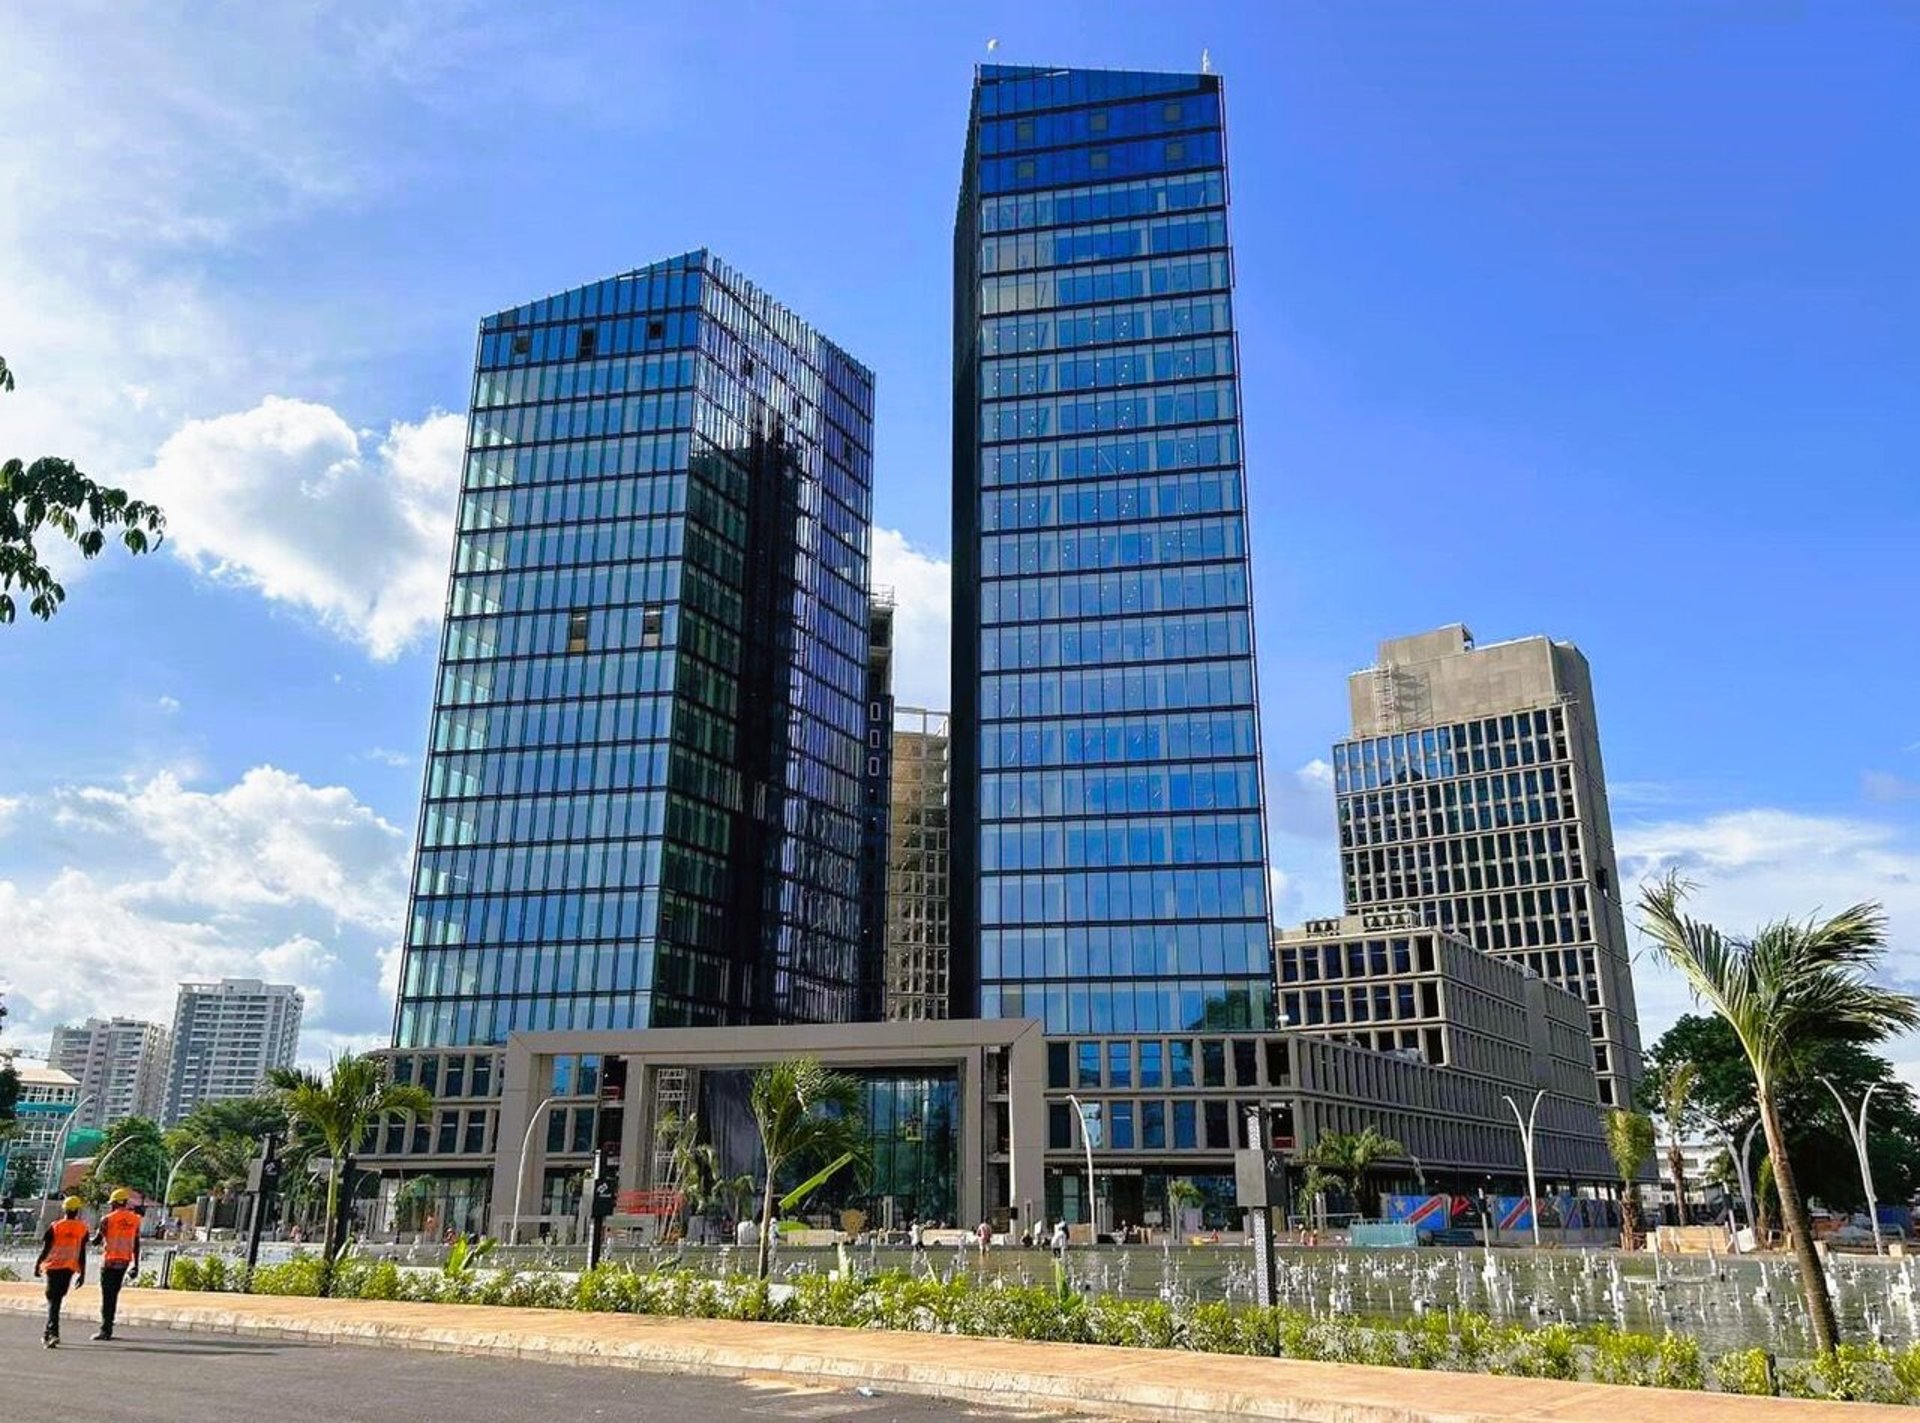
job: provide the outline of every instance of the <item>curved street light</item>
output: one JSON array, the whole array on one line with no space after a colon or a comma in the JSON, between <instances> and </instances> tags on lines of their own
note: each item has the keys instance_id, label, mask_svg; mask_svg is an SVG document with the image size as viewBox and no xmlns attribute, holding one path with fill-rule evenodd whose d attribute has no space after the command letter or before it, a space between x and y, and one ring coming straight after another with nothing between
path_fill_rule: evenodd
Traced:
<instances>
[{"instance_id":1,"label":"curved street light","mask_svg":"<svg viewBox=\"0 0 1920 1423\"><path fill-rule=\"evenodd\" d=\"M207 1143L202 1142L189 1147L171 1166L162 1189L160 1205L163 1218L169 1218L171 1214L171 1193L178 1172L188 1159L204 1149Z\"/></svg>"},{"instance_id":2,"label":"curved street light","mask_svg":"<svg viewBox=\"0 0 1920 1423\"><path fill-rule=\"evenodd\" d=\"M106 1164L124 1147L134 1140L133 1136L129 1134L124 1136L105 1152L102 1156L92 1163L91 1172L97 1184L100 1180Z\"/></svg>"},{"instance_id":3,"label":"curved street light","mask_svg":"<svg viewBox=\"0 0 1920 1423\"><path fill-rule=\"evenodd\" d=\"M1541 1088L1535 1094L1532 1105L1526 1117L1522 1119L1520 1111L1512 1096L1503 1094L1503 1099L1511 1109L1520 1128L1527 1173L1530 1217L1532 1224L1532 1240L1536 1249L1540 1244L1539 1201L1536 1183L1535 1166L1534 1126L1539 1105L1547 1089Z\"/></svg>"},{"instance_id":4,"label":"curved street light","mask_svg":"<svg viewBox=\"0 0 1920 1423\"><path fill-rule=\"evenodd\" d=\"M1854 1145L1867 1201L1868 1213L1876 1254L1884 1255L1884 1247L1877 1214L1877 1202L1873 1185L1867 1146L1867 1113L1870 1100L1879 1083L1869 1085L1861 1100L1857 1117L1850 1113L1837 1087L1827 1076L1819 1078L1835 1099Z\"/></svg>"},{"instance_id":5,"label":"curved street light","mask_svg":"<svg viewBox=\"0 0 1920 1423\"><path fill-rule=\"evenodd\" d=\"M534 1129L541 1121L546 1111L556 1099L556 1095L549 1095L534 1108L524 1134L517 1167L514 1211L509 1230L509 1244L518 1245L525 1180L527 1157Z\"/></svg>"},{"instance_id":6,"label":"curved street light","mask_svg":"<svg viewBox=\"0 0 1920 1423\"><path fill-rule=\"evenodd\" d=\"M1080 1123L1086 1162L1087 1190L1087 1211L1090 1228L1090 1242L1098 1243L1098 1229L1094 1171L1090 1128L1087 1108L1080 1102L1076 1095L1069 1093L1066 1098L1073 1106Z\"/></svg>"},{"instance_id":7,"label":"curved street light","mask_svg":"<svg viewBox=\"0 0 1920 1423\"><path fill-rule=\"evenodd\" d=\"M1750 1159L1753 1140L1761 1125L1760 1119L1756 1118L1737 1147L1730 1133L1722 1132L1720 1137L1733 1164L1746 1215L1748 1228L1754 1232L1755 1248L1760 1248L1753 1178Z\"/></svg>"},{"instance_id":8,"label":"curved street light","mask_svg":"<svg viewBox=\"0 0 1920 1423\"><path fill-rule=\"evenodd\" d=\"M55 1194L59 1192L64 1171L66 1146L73 1124L81 1110L95 1099L90 1094L77 1099L62 1124L49 1158L48 1179L42 1183L42 1197L36 1215L36 1229L44 1231L46 1224L47 1187L51 1185Z\"/></svg>"}]
</instances>

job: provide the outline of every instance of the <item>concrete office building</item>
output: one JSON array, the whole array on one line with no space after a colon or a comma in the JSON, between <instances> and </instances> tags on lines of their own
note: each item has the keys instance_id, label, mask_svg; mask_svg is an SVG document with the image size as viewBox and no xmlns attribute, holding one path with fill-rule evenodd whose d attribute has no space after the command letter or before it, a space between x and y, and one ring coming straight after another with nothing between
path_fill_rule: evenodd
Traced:
<instances>
[{"instance_id":1,"label":"concrete office building","mask_svg":"<svg viewBox=\"0 0 1920 1423\"><path fill-rule=\"evenodd\" d=\"M1427 1165L1466 1163L1508 1175L1525 1167L1519 1128L1506 1097L1528 1115L1536 1092L1544 1088L1536 1119L1536 1162L1541 1180L1596 1184L1610 1182L1614 1169L1606 1149L1585 1007L1572 995L1513 962L1487 955L1459 936L1423 924L1412 912L1401 910L1315 921L1275 934L1275 949L1282 1022L1295 1034L1341 1042L1439 1069L1408 1077L1426 1109L1409 1115L1362 1093L1346 1106L1401 1140Z\"/></svg>"},{"instance_id":2,"label":"concrete office building","mask_svg":"<svg viewBox=\"0 0 1920 1423\"><path fill-rule=\"evenodd\" d=\"M1378 664L1349 678L1352 736L1333 748L1345 906L1363 915L1400 907L1566 989L1584 1004L1601 1105L1631 1104L1641 1073L1641 1052L1627 941L1588 663L1575 646L1539 637L1477 647L1465 627L1456 625L1380 644Z\"/></svg>"},{"instance_id":3,"label":"concrete office building","mask_svg":"<svg viewBox=\"0 0 1920 1423\"><path fill-rule=\"evenodd\" d=\"M397 1047L497 1045L513 1032L851 1020L861 996L862 777L868 760L869 554L873 379L865 367L714 255L699 250L493 314L480 322L472 408L394 1035Z\"/></svg>"},{"instance_id":4,"label":"concrete office building","mask_svg":"<svg viewBox=\"0 0 1920 1423\"><path fill-rule=\"evenodd\" d=\"M730 1174L759 1169L755 1137L740 1102L750 1070L783 1056L810 1053L865 1082L863 1111L873 1137L875 1167L866 1190L817 1197L804 1214L833 1222L837 1205L856 1205L872 1224L901 1226L910 1218L1012 1224L1085 1215L1085 1171L1056 1171L1056 1153L1084 1157L1067 1092L1075 1093L1095 1125L1095 1217L1103 1228L1170 1221L1170 1185L1189 1180L1202 1190L1202 1227L1238 1231L1231 1165L1248 1114L1281 1105L1291 1109L1294 1151L1308 1153L1324 1135L1375 1126L1402 1141L1417 1158L1381 1184L1401 1184L1521 1190L1525 1164L1495 1077L1307 1033L1225 1035L1215 1038L1047 1040L1035 1021L1004 1019L792 1027L514 1035L504 1047L385 1052L395 1079L421 1083L436 1097L436 1111L415 1122L387 1122L359 1164L383 1178L370 1230L507 1232L517 1191L525 1233L578 1240L583 1174L597 1145L615 1162L621 1192L658 1190L671 1183L670 1161L653 1134L665 1111L698 1111ZM1543 1155L1541 1186L1609 1178ZM528 1136L531 1109L553 1096ZM623 1214L615 1224L658 1224Z\"/></svg>"},{"instance_id":5,"label":"concrete office building","mask_svg":"<svg viewBox=\"0 0 1920 1423\"><path fill-rule=\"evenodd\" d=\"M297 987L246 979L229 978L209 983L183 983L179 988L171 1039L164 1112L165 1124L174 1125L203 1102L251 1096L260 1090L272 1068L292 1066L296 1059L305 998Z\"/></svg>"},{"instance_id":6,"label":"concrete office building","mask_svg":"<svg viewBox=\"0 0 1920 1423\"><path fill-rule=\"evenodd\" d=\"M110 1019L90 1018L80 1025L59 1025L53 1031L49 1062L77 1079L83 1104L76 1119L76 1127L108 1128L133 1115L159 1120L165 1109L170 1037L162 1024L118 1017Z\"/></svg>"},{"instance_id":7,"label":"concrete office building","mask_svg":"<svg viewBox=\"0 0 1920 1423\"><path fill-rule=\"evenodd\" d=\"M951 999L950 956L950 733L946 714L918 708L898 708L895 713L892 736L892 786L885 941L885 1017L890 1020L927 1020L948 1018Z\"/></svg>"}]
</instances>

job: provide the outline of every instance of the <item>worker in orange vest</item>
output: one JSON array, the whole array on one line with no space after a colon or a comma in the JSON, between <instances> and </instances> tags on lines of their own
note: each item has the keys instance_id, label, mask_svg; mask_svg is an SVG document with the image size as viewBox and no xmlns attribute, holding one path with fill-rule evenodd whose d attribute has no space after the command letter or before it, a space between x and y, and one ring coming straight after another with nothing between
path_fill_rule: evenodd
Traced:
<instances>
[{"instance_id":1,"label":"worker in orange vest","mask_svg":"<svg viewBox=\"0 0 1920 1423\"><path fill-rule=\"evenodd\" d=\"M142 1219L131 1203L131 1192L124 1186L112 1191L109 1200L111 1210L101 1221L96 1241L102 1247L100 1330L92 1337L97 1341L112 1340L120 1289L129 1276L138 1277Z\"/></svg>"},{"instance_id":2,"label":"worker in orange vest","mask_svg":"<svg viewBox=\"0 0 1920 1423\"><path fill-rule=\"evenodd\" d=\"M48 1312L42 1343L49 1349L59 1345L61 1304L71 1288L84 1284L89 1230L80 1215L84 1202L77 1196L68 1196L63 1204L64 1216L48 1227L34 1269L36 1277L44 1276Z\"/></svg>"}]
</instances>

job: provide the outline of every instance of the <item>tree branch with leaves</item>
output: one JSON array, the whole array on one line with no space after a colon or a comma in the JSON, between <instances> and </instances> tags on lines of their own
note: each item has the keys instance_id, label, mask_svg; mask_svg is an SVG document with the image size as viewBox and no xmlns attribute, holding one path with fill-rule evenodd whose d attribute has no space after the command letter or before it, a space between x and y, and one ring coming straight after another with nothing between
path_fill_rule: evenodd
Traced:
<instances>
[{"instance_id":1,"label":"tree branch with leaves","mask_svg":"<svg viewBox=\"0 0 1920 1423\"><path fill-rule=\"evenodd\" d=\"M16 457L0 461L0 623L13 622L22 599L28 612L44 621L52 618L66 598L65 588L54 576L36 542L49 530L71 542L84 560L99 556L111 536L136 556L157 547L164 539L165 517L157 505L130 498L124 490L96 483L65 458L45 456L30 461ZM0 357L0 392L15 389L14 375Z\"/></svg>"}]
</instances>

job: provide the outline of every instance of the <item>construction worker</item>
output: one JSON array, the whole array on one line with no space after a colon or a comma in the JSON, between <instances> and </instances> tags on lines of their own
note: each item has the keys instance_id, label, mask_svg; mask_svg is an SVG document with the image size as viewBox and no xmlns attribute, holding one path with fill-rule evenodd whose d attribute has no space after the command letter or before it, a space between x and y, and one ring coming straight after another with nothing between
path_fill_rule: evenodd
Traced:
<instances>
[{"instance_id":1,"label":"construction worker","mask_svg":"<svg viewBox=\"0 0 1920 1423\"><path fill-rule=\"evenodd\" d=\"M126 1278L138 1276L142 1219L131 1203L131 1191L119 1186L109 1196L110 1212L102 1219L95 1241L102 1247L100 1329L92 1338L97 1341L112 1340L119 1294Z\"/></svg>"},{"instance_id":2,"label":"construction worker","mask_svg":"<svg viewBox=\"0 0 1920 1423\"><path fill-rule=\"evenodd\" d=\"M71 1288L84 1284L89 1230L79 1215L84 1204L79 1196L68 1196L63 1203L64 1217L50 1225L44 1234L42 1246L34 1267L35 1277L45 1277L48 1311L42 1343L49 1349L59 1345L61 1304Z\"/></svg>"}]
</instances>

